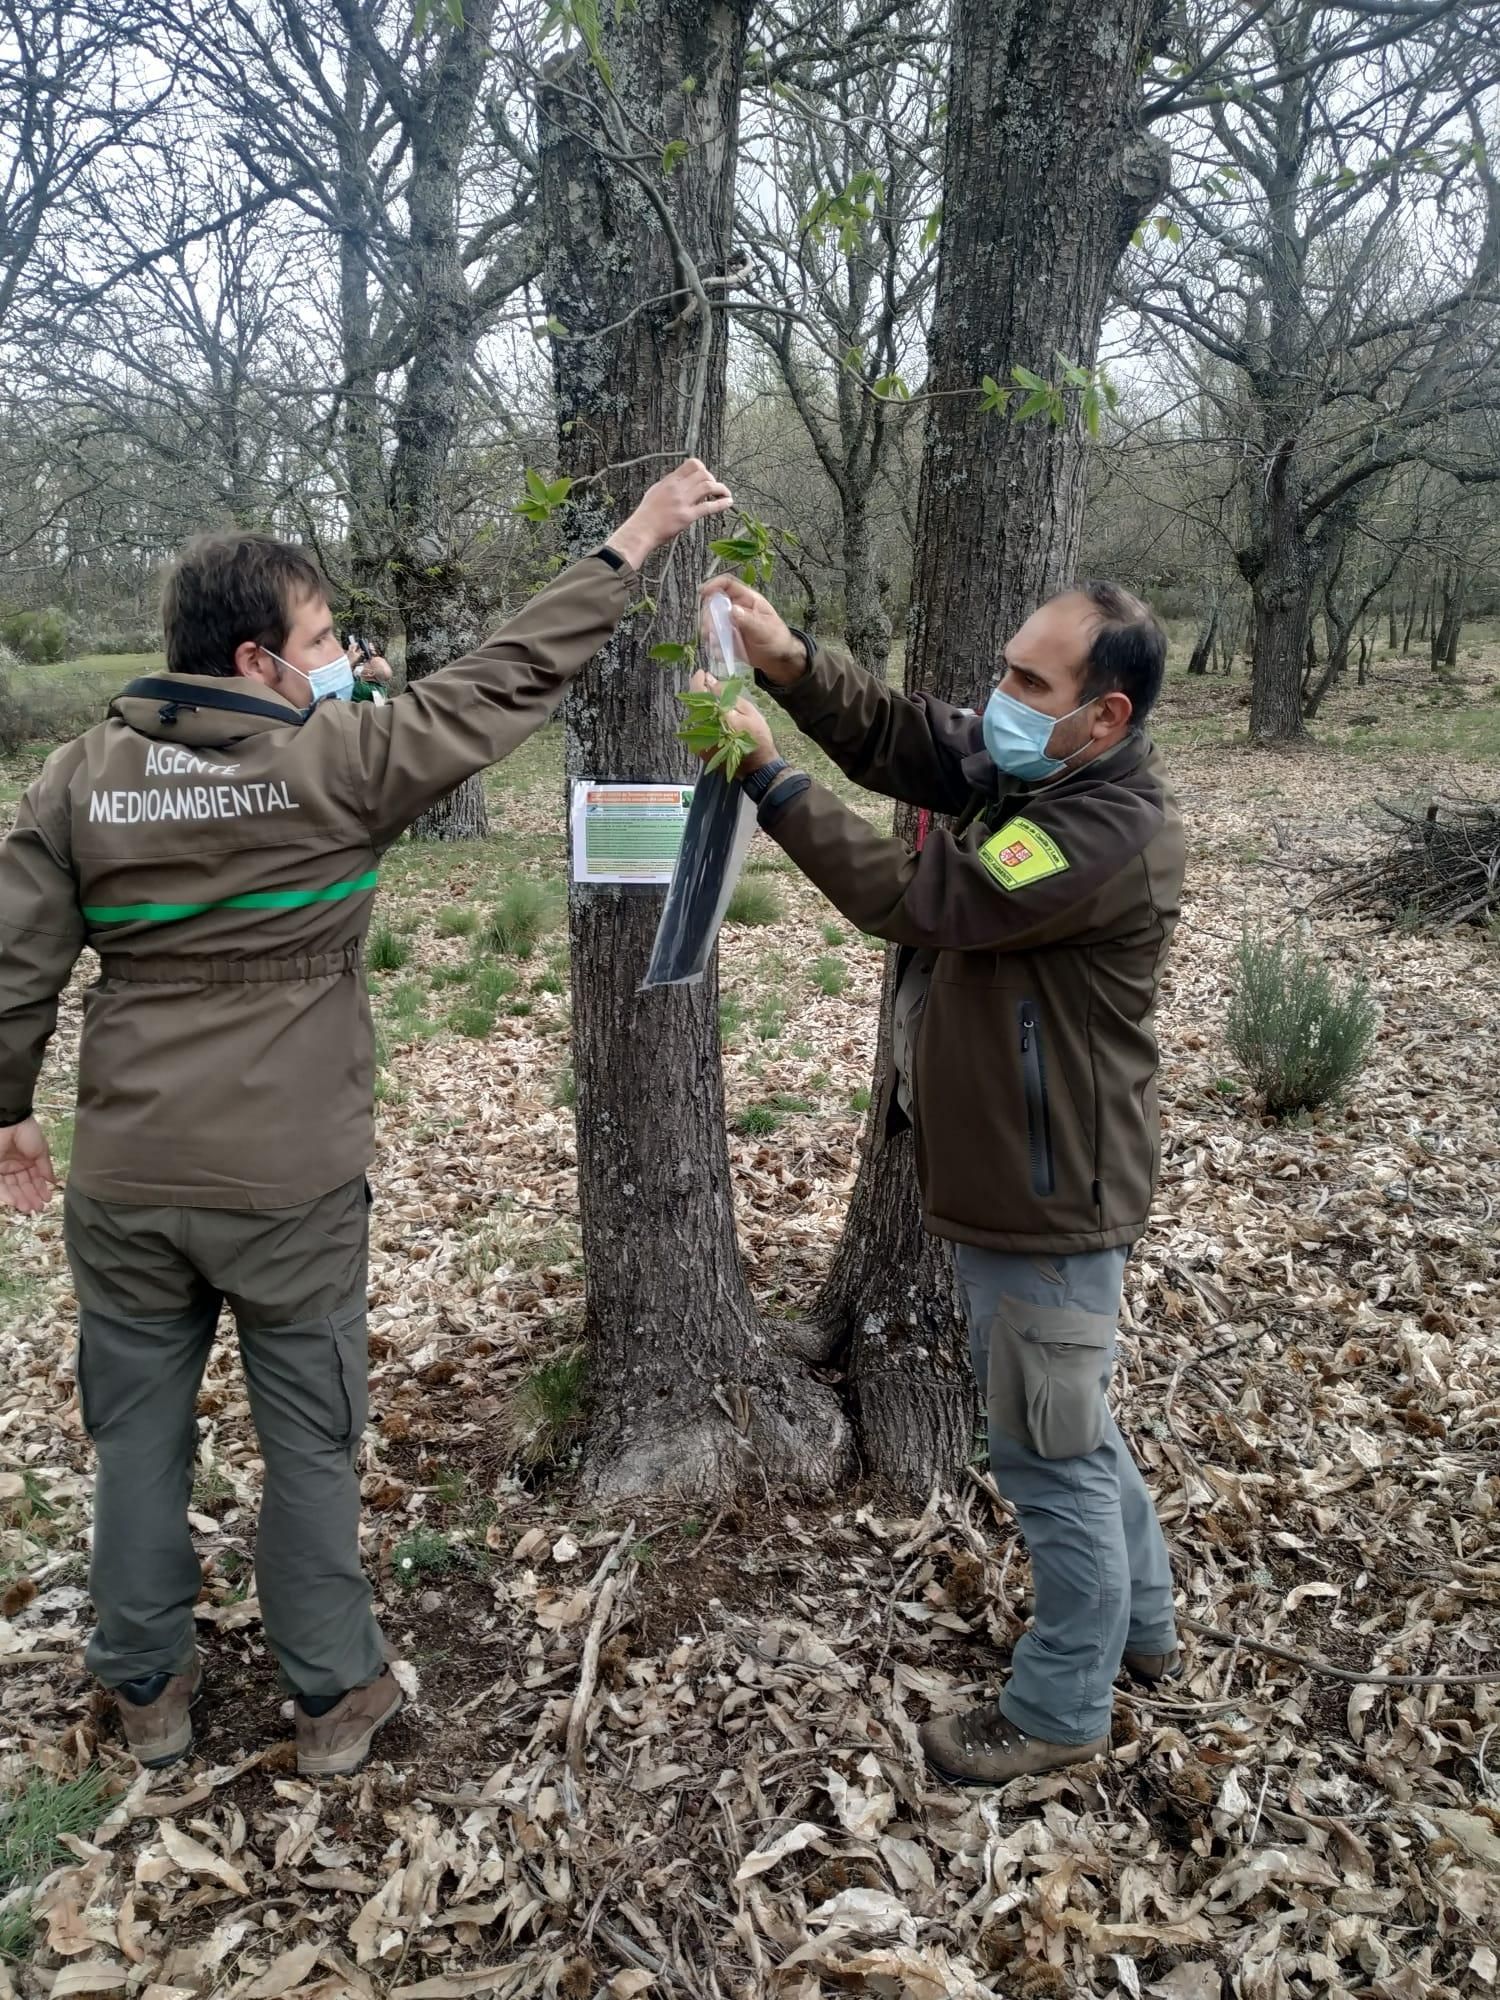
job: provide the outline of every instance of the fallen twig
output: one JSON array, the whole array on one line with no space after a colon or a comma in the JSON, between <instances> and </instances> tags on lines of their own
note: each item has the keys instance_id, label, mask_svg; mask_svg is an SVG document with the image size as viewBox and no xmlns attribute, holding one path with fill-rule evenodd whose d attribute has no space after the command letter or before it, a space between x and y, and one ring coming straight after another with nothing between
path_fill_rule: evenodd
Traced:
<instances>
[{"instance_id":1,"label":"fallen twig","mask_svg":"<svg viewBox=\"0 0 1500 2000\"><path fill-rule=\"evenodd\" d=\"M1500 1671L1477 1674L1442 1673L1421 1675L1395 1675L1344 1668L1301 1651L1215 1627L1188 1616L1181 1616L1178 1622L1188 1630L1227 1645L1243 1647L1304 1667L1318 1674L1358 1685L1414 1687L1451 1685L1456 1686L1500 1685Z\"/></svg>"}]
</instances>

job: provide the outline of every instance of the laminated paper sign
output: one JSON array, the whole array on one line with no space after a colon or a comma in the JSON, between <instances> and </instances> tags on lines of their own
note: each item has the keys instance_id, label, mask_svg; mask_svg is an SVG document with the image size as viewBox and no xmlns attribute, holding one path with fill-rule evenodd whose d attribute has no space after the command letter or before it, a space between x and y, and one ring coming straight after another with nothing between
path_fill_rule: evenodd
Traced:
<instances>
[{"instance_id":1,"label":"laminated paper sign","mask_svg":"<svg viewBox=\"0 0 1500 2000\"><path fill-rule=\"evenodd\" d=\"M636 883L666 885L671 879L695 791L692 785L606 782L581 777L573 782L571 821L573 880L579 883L602 884Z\"/></svg>"}]
</instances>

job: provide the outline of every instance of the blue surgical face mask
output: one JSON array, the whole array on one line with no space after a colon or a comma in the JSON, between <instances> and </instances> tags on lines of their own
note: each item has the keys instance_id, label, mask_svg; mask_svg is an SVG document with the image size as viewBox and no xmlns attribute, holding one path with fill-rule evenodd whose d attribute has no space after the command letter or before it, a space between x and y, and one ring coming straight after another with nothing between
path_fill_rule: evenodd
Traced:
<instances>
[{"instance_id":1,"label":"blue surgical face mask","mask_svg":"<svg viewBox=\"0 0 1500 2000\"><path fill-rule=\"evenodd\" d=\"M1053 777L1065 768L1070 759L1052 757L1046 749L1055 728L1090 705L1087 701L1060 719L1037 710L998 689L993 690L981 719L986 750L999 770L1024 781L1033 782Z\"/></svg>"},{"instance_id":2,"label":"blue surgical face mask","mask_svg":"<svg viewBox=\"0 0 1500 2000\"><path fill-rule=\"evenodd\" d=\"M342 655L326 665L310 669L302 669L266 648L267 653L282 666L301 676L308 684L311 696L310 707L315 707L324 700L352 700L354 684L353 670L346 656Z\"/></svg>"}]
</instances>

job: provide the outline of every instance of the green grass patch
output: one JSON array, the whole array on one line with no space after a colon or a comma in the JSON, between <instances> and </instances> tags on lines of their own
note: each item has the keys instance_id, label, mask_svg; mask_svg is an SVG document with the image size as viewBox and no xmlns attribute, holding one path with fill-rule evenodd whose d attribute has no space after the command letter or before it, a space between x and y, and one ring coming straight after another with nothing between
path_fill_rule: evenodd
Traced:
<instances>
[{"instance_id":1,"label":"green grass patch","mask_svg":"<svg viewBox=\"0 0 1500 2000\"><path fill-rule=\"evenodd\" d=\"M567 1454L581 1431L586 1411L588 1379L588 1357L582 1348L566 1351L547 1362L518 1383L510 1413L511 1450L516 1462L533 1469L557 1462Z\"/></svg>"},{"instance_id":2,"label":"green grass patch","mask_svg":"<svg viewBox=\"0 0 1500 2000\"><path fill-rule=\"evenodd\" d=\"M577 1110L577 1083L575 1070L571 1061L564 1061L560 1067L553 1085L552 1101L556 1107L571 1110Z\"/></svg>"},{"instance_id":3,"label":"green grass patch","mask_svg":"<svg viewBox=\"0 0 1500 2000\"><path fill-rule=\"evenodd\" d=\"M474 1004L494 1010L501 1001L510 998L520 990L521 978L513 967L485 959L477 959L472 968L469 981L470 991Z\"/></svg>"},{"instance_id":4,"label":"green grass patch","mask_svg":"<svg viewBox=\"0 0 1500 2000\"><path fill-rule=\"evenodd\" d=\"M777 1130L781 1123L781 1117L777 1109L767 1103L748 1105L731 1119L731 1129L739 1135L756 1137L769 1135Z\"/></svg>"},{"instance_id":5,"label":"green grass patch","mask_svg":"<svg viewBox=\"0 0 1500 2000\"><path fill-rule=\"evenodd\" d=\"M841 961L826 954L816 958L809 969L809 977L813 985L826 996L835 997L845 992L849 983L848 971Z\"/></svg>"},{"instance_id":6,"label":"green grass patch","mask_svg":"<svg viewBox=\"0 0 1500 2000\"><path fill-rule=\"evenodd\" d=\"M528 877L519 877L506 884L490 913L485 932L488 943L502 954L524 960L530 958L540 940L560 922L562 913L560 899L552 886Z\"/></svg>"},{"instance_id":7,"label":"green grass patch","mask_svg":"<svg viewBox=\"0 0 1500 2000\"><path fill-rule=\"evenodd\" d=\"M384 923L371 932L367 953L367 961L371 969L378 972L391 972L403 969L410 957L410 946L407 940L397 934L389 924Z\"/></svg>"},{"instance_id":8,"label":"green grass patch","mask_svg":"<svg viewBox=\"0 0 1500 2000\"><path fill-rule=\"evenodd\" d=\"M722 1043L728 1044L743 1025L747 1017L747 1009L743 1000L735 993L721 995L718 1012L720 1039Z\"/></svg>"},{"instance_id":9,"label":"green grass patch","mask_svg":"<svg viewBox=\"0 0 1500 2000\"><path fill-rule=\"evenodd\" d=\"M60 1782L38 1773L0 1795L0 1895L34 1884L66 1857L68 1851L61 1843L62 1835L87 1835L105 1815L110 1797L110 1774L92 1766L77 1778Z\"/></svg>"},{"instance_id":10,"label":"green grass patch","mask_svg":"<svg viewBox=\"0 0 1500 2000\"><path fill-rule=\"evenodd\" d=\"M468 1004L452 1009L446 1017L447 1025L460 1034L473 1039L485 1039L492 1033L496 1022L496 1014L494 1010L478 1004Z\"/></svg>"},{"instance_id":11,"label":"green grass patch","mask_svg":"<svg viewBox=\"0 0 1500 2000\"><path fill-rule=\"evenodd\" d=\"M869 1087L862 1086L855 1089L850 1095L849 1102L851 1110L860 1115L864 1115L869 1111L872 1099Z\"/></svg>"},{"instance_id":12,"label":"green grass patch","mask_svg":"<svg viewBox=\"0 0 1500 2000\"><path fill-rule=\"evenodd\" d=\"M731 896L726 913L726 922L749 926L769 925L781 921L783 914L781 898L775 884L746 874L742 876Z\"/></svg>"},{"instance_id":13,"label":"green grass patch","mask_svg":"<svg viewBox=\"0 0 1500 2000\"><path fill-rule=\"evenodd\" d=\"M469 936L478 929L478 914L470 907L458 905L449 905L439 910L435 920L435 926L439 936L448 937Z\"/></svg>"}]
</instances>

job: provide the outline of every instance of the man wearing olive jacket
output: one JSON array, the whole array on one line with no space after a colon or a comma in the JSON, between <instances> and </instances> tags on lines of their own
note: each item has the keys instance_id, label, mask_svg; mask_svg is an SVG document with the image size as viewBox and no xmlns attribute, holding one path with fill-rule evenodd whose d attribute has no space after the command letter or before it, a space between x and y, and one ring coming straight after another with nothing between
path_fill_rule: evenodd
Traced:
<instances>
[{"instance_id":1,"label":"man wearing olive jacket","mask_svg":"<svg viewBox=\"0 0 1500 2000\"><path fill-rule=\"evenodd\" d=\"M696 460L654 485L608 545L569 567L481 648L387 705L357 704L320 573L302 551L257 534L213 535L190 545L167 583L167 672L131 683L99 724L49 757L0 852L0 1204L36 1213L54 1186L48 1149L30 1106L60 993L85 945L98 952L101 975L85 996L75 1144L65 1203L65 1239L80 1310L78 1377L82 1418L99 1457L90 1584L98 1621L86 1662L115 1693L126 1741L144 1765L167 1765L188 1751L199 1678L192 1611L202 1581L186 1518L195 1447L195 1400L223 1301L234 1313L265 1473L255 1566L266 1635L295 1696L298 1770L317 1777L357 1769L377 1728L400 1708L359 1560L357 1450L367 1413L366 1278L374 1042L362 955L381 855L428 805L514 749L553 712L569 681L610 637L638 586L636 568L654 548L731 499Z\"/></svg>"},{"instance_id":2,"label":"man wearing olive jacket","mask_svg":"<svg viewBox=\"0 0 1500 2000\"><path fill-rule=\"evenodd\" d=\"M757 739L739 774L766 830L851 922L902 947L894 1011L894 1075L875 1130L911 1121L926 1227L953 1242L977 1375L987 1397L991 1464L1000 1491L1013 1503L1033 1561L1035 1612L998 1702L928 1723L921 1734L928 1761L951 1780L990 1785L1094 1757L1108 1747L1113 1681L1123 1662L1140 1679L1156 1681L1178 1668L1169 1558L1149 1493L1106 1405L1126 1256L1145 1228L1159 1160L1153 1003L1179 906L1184 860L1182 823L1143 725L1161 685L1166 641L1148 608L1113 585L1085 585L1040 607L1007 645L1000 679L982 716L924 696L908 697L816 647L745 586L722 578L705 588L729 592L746 657L783 708L847 775L870 790L953 818L953 831L935 824L919 850L880 833L821 786L779 760L764 718L742 702L733 718Z\"/></svg>"}]
</instances>

